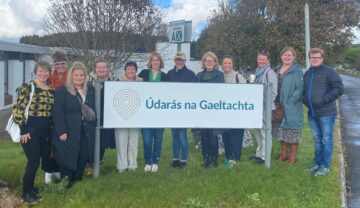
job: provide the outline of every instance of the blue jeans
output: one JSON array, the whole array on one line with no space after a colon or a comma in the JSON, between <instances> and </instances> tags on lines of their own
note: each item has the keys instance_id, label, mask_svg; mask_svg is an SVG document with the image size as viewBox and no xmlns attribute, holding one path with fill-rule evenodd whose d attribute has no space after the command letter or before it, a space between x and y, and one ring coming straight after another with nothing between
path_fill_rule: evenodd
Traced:
<instances>
[{"instance_id":1,"label":"blue jeans","mask_svg":"<svg viewBox=\"0 0 360 208\"><path fill-rule=\"evenodd\" d=\"M162 145L163 133L164 129L162 128L145 128L141 130L143 140L144 150L144 155L145 163L148 165L154 164L158 164L160 157Z\"/></svg>"},{"instance_id":2,"label":"blue jeans","mask_svg":"<svg viewBox=\"0 0 360 208\"><path fill-rule=\"evenodd\" d=\"M313 117L309 112L308 117L308 121L311 128L312 132L315 142L315 152L314 163L319 166L322 166L329 169L333 150L333 136L334 126L336 115Z\"/></svg>"},{"instance_id":3,"label":"blue jeans","mask_svg":"<svg viewBox=\"0 0 360 208\"><path fill-rule=\"evenodd\" d=\"M181 149L181 161L187 161L188 155L188 146L187 133L187 129L171 129L172 135L172 140L173 156L173 160L179 160L179 149Z\"/></svg>"}]
</instances>

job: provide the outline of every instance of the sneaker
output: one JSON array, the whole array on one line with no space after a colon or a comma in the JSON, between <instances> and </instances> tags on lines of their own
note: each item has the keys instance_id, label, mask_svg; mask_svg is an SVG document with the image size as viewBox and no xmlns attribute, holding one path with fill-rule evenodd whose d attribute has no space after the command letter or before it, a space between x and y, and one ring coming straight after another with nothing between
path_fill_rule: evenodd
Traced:
<instances>
[{"instance_id":1,"label":"sneaker","mask_svg":"<svg viewBox=\"0 0 360 208\"><path fill-rule=\"evenodd\" d=\"M320 167L321 166L319 166L315 164L314 165L307 169L305 170L310 173L314 173L318 171Z\"/></svg>"},{"instance_id":2,"label":"sneaker","mask_svg":"<svg viewBox=\"0 0 360 208\"><path fill-rule=\"evenodd\" d=\"M231 161L227 159L224 160L224 165L226 169L232 169L233 167L233 163L229 162Z\"/></svg>"},{"instance_id":3,"label":"sneaker","mask_svg":"<svg viewBox=\"0 0 360 208\"><path fill-rule=\"evenodd\" d=\"M266 161L260 158L256 158L255 161L256 164L264 164L265 162Z\"/></svg>"},{"instance_id":4,"label":"sneaker","mask_svg":"<svg viewBox=\"0 0 360 208\"><path fill-rule=\"evenodd\" d=\"M254 155L252 155L247 158L250 160L251 160L262 159Z\"/></svg>"},{"instance_id":5,"label":"sneaker","mask_svg":"<svg viewBox=\"0 0 360 208\"><path fill-rule=\"evenodd\" d=\"M34 204L38 203L38 197L37 199L36 195L33 195L29 193L22 196L22 197L24 201L25 202L29 204Z\"/></svg>"},{"instance_id":6,"label":"sneaker","mask_svg":"<svg viewBox=\"0 0 360 208\"><path fill-rule=\"evenodd\" d=\"M50 184L52 181L52 173L45 172L45 184Z\"/></svg>"},{"instance_id":7,"label":"sneaker","mask_svg":"<svg viewBox=\"0 0 360 208\"><path fill-rule=\"evenodd\" d=\"M152 165L146 164L146 165L144 169L145 172L150 172L152 167L150 166Z\"/></svg>"},{"instance_id":8,"label":"sneaker","mask_svg":"<svg viewBox=\"0 0 360 208\"><path fill-rule=\"evenodd\" d=\"M315 176L324 176L328 175L330 171L329 168L321 167L316 171Z\"/></svg>"},{"instance_id":9,"label":"sneaker","mask_svg":"<svg viewBox=\"0 0 360 208\"><path fill-rule=\"evenodd\" d=\"M179 168L180 166L180 161L178 160L173 160L171 164L171 167L174 168Z\"/></svg>"},{"instance_id":10,"label":"sneaker","mask_svg":"<svg viewBox=\"0 0 360 208\"><path fill-rule=\"evenodd\" d=\"M180 161L179 168L184 168L186 166L187 162L188 161Z\"/></svg>"},{"instance_id":11,"label":"sneaker","mask_svg":"<svg viewBox=\"0 0 360 208\"><path fill-rule=\"evenodd\" d=\"M54 172L53 174L58 181L62 180L61 179L61 177L60 172Z\"/></svg>"},{"instance_id":12,"label":"sneaker","mask_svg":"<svg viewBox=\"0 0 360 208\"><path fill-rule=\"evenodd\" d=\"M157 164L153 164L151 168L151 172L157 172L158 170L158 165Z\"/></svg>"}]
</instances>

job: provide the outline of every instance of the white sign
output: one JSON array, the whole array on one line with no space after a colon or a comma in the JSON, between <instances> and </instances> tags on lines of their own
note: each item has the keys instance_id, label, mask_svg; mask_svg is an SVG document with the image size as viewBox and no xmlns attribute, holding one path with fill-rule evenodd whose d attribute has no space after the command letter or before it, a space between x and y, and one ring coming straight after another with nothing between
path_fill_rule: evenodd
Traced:
<instances>
[{"instance_id":1,"label":"white sign","mask_svg":"<svg viewBox=\"0 0 360 208\"><path fill-rule=\"evenodd\" d=\"M104 123L104 128L262 128L263 100L263 85L249 84L230 84L208 83L180 83L158 82L105 82Z\"/></svg>"},{"instance_id":2,"label":"white sign","mask_svg":"<svg viewBox=\"0 0 360 208\"><path fill-rule=\"evenodd\" d=\"M172 26L170 30L170 42L184 42L184 25L175 25L177 26Z\"/></svg>"}]
</instances>

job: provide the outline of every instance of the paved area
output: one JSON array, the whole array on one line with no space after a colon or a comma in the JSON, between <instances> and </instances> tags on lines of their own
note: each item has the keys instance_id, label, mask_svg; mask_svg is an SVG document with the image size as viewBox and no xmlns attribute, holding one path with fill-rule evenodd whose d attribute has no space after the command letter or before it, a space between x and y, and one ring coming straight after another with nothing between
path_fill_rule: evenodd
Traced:
<instances>
[{"instance_id":1,"label":"paved area","mask_svg":"<svg viewBox=\"0 0 360 208\"><path fill-rule=\"evenodd\" d=\"M345 154L346 168L346 181L348 200L348 204L347 202L349 208L360 208L360 158L360 91L360 79L347 76L342 76L343 81L344 85L344 95L340 97L339 102L339 109L341 117L340 122L343 145Z\"/></svg>"}]
</instances>

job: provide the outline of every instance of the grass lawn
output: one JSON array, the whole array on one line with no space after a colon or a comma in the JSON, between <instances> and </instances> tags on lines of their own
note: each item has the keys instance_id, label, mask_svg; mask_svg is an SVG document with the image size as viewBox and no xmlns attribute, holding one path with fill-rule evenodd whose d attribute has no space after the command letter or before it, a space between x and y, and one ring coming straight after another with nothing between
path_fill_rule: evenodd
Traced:
<instances>
[{"instance_id":1,"label":"grass lawn","mask_svg":"<svg viewBox=\"0 0 360 208\"><path fill-rule=\"evenodd\" d=\"M304 171L312 163L313 155L313 141L307 122L303 133L304 138L300 146L297 163L292 166L277 160L279 149L279 142L273 141L272 163L270 170L249 160L248 156L255 152L255 146L243 149L241 162L229 171L222 165L223 155L219 160L219 167L212 169L205 169L201 167L202 160L201 152L195 150L193 140L189 132L189 163L185 169L174 169L170 168L172 157L170 130L165 130L162 154L158 173L145 173L143 170L144 164L141 138L139 142L138 169L132 172L117 173L115 165L116 159L114 150L107 150L104 161L101 167L101 176L97 179L87 176L70 190L66 191L61 183L44 187L44 173L39 169L36 180L36 186L42 189L42 201L35 207L149 207L201 207L212 208L253 207L290 207L328 208L340 207L340 194L338 148L335 148L330 175L325 177L316 177ZM21 182L26 160L20 144L14 144L9 141L0 141L0 178L4 179L10 183L11 187L17 194L21 196Z\"/></svg>"}]
</instances>

